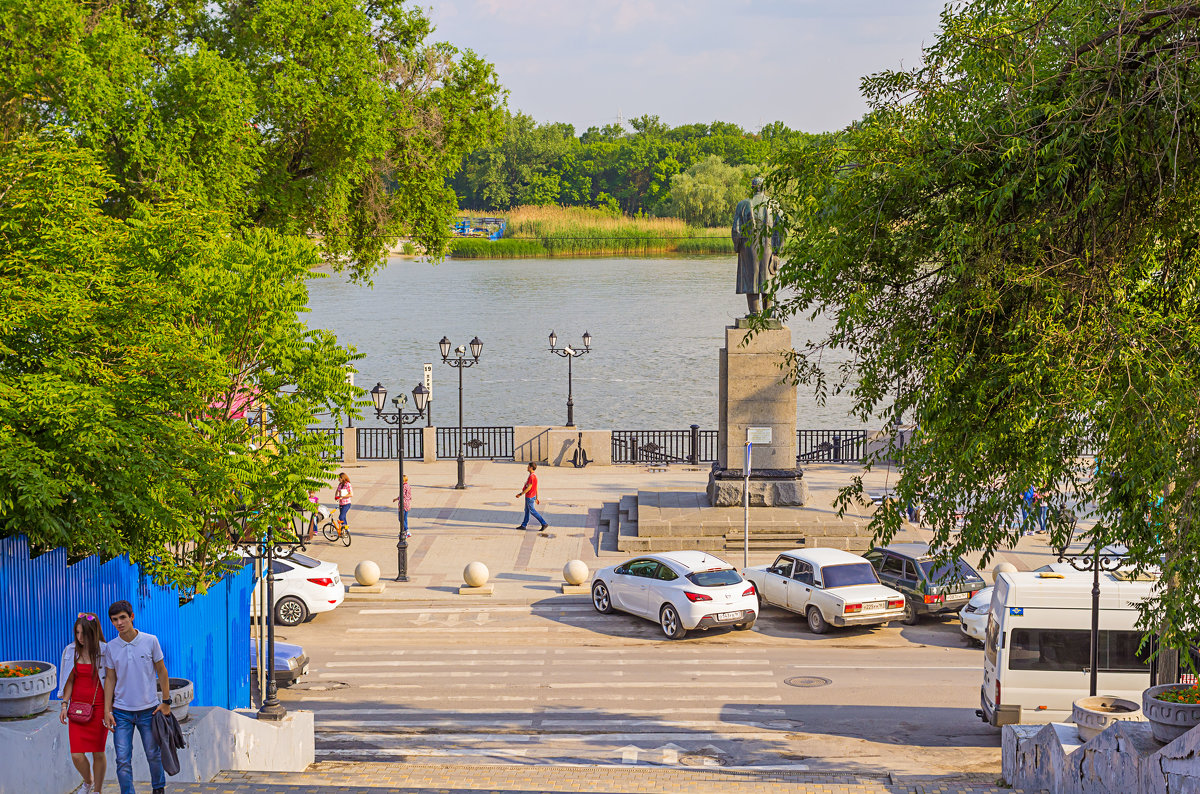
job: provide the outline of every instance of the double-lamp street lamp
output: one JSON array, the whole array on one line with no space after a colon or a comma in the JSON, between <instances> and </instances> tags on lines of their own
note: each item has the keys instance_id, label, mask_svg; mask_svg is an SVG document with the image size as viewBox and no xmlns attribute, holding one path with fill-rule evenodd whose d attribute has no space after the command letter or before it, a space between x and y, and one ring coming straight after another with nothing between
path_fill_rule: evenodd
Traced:
<instances>
[{"instance_id":1,"label":"double-lamp street lamp","mask_svg":"<svg viewBox=\"0 0 1200 794\"><path fill-rule=\"evenodd\" d=\"M466 358L466 347L461 345L454 350L455 358L449 358L452 344L448 338L444 336L439 343L440 352L444 363L457 369L459 373L459 412L457 458L457 480L456 489L465 489L465 465L463 453L463 383L462 370L479 363L479 358L482 351L483 343L476 335L469 344L472 358Z\"/></svg>"},{"instance_id":2,"label":"double-lamp street lamp","mask_svg":"<svg viewBox=\"0 0 1200 794\"><path fill-rule=\"evenodd\" d=\"M424 417L426 407L428 403L429 391L423 384L418 384L412 391L416 412L404 412L403 408L407 401L407 396L403 394L398 395L391 400L396 409L394 413L385 413L383 409L386 405L387 389L378 381L376 385L370 392L375 410L375 416L388 424L397 426L398 441L397 446L399 489L399 512L400 528L398 532L397 555L397 582L408 582L407 565L408 543L405 531L407 510L404 504L404 426L414 423Z\"/></svg>"},{"instance_id":3,"label":"double-lamp street lamp","mask_svg":"<svg viewBox=\"0 0 1200 794\"><path fill-rule=\"evenodd\" d=\"M1059 562L1067 561L1076 570L1093 573L1091 615L1089 670L1090 677L1089 694L1093 697L1097 695L1097 685L1099 657L1100 576L1101 572L1110 573L1118 570L1126 563L1121 555L1106 553L1102 553L1098 542L1093 539L1090 552L1085 549L1082 553L1075 555L1060 553Z\"/></svg>"},{"instance_id":4,"label":"double-lamp street lamp","mask_svg":"<svg viewBox=\"0 0 1200 794\"><path fill-rule=\"evenodd\" d=\"M549 352L564 357L568 360L568 391L566 427L574 427L573 414L573 402L572 363L574 358L590 353L590 345L592 338L589 332L585 332L582 338L584 346L582 350L572 348L569 344L561 349L556 346L558 337L553 330L549 335Z\"/></svg>"}]
</instances>

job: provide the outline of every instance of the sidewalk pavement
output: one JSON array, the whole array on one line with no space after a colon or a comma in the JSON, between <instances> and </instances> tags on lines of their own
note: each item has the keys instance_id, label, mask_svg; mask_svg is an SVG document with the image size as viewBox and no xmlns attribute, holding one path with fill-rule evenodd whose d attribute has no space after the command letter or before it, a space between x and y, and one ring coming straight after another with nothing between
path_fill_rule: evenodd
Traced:
<instances>
[{"instance_id":1,"label":"sidewalk pavement","mask_svg":"<svg viewBox=\"0 0 1200 794\"><path fill-rule=\"evenodd\" d=\"M663 470L635 464L580 469L538 466L540 509L551 527L540 534L534 521L528 530L517 530L523 514L523 501L515 496L526 479L525 463L510 461L467 461L465 490L456 490L456 462L449 460L432 463L405 461L405 469L413 492L408 563L409 583L395 583L398 513L392 501L398 494L397 464L386 460L345 466L356 494L348 519L353 534L350 548L318 537L307 549L311 555L337 563L348 586L354 581L355 566L364 559L378 563L386 590L380 594L349 592L352 600L475 603L529 603L561 595L562 568L569 560L581 559L593 572L631 555L599 556L596 550L601 505L641 491L702 491L707 483L708 467L680 465ZM883 466L867 473L857 465L825 464L804 467L812 499L806 509L834 515L837 492L861 474L868 493L887 490L898 479L898 471ZM492 596L458 595L464 567L473 560L487 564L495 590ZM1048 561L1050 552L1039 537L1027 537L1016 550L998 556L1027 570ZM931 532L909 524L898 540L928 540ZM771 562L777 553L750 551L751 565ZM870 518L872 506L848 509L848 516ZM723 558L740 568L743 555L731 550ZM332 488L321 492L322 505L333 505Z\"/></svg>"},{"instance_id":2,"label":"sidewalk pavement","mask_svg":"<svg viewBox=\"0 0 1200 794\"><path fill-rule=\"evenodd\" d=\"M174 794L315 794L322 791L343 794L382 794L386 792L438 792L442 794L466 794L470 792L604 792L619 793L709 791L732 794L774 794L778 792L820 792L824 794L989 794L1013 790L997 784L996 776L975 774L921 777L859 774L823 774L789 770L647 768L612 766L551 766L330 763L316 765L307 773L226 772L207 784L171 784L167 790Z\"/></svg>"}]
</instances>

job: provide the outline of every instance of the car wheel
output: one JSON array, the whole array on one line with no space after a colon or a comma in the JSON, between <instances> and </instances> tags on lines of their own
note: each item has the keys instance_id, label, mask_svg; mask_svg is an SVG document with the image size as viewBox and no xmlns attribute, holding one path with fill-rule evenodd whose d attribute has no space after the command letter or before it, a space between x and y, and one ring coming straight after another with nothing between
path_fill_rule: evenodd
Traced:
<instances>
[{"instance_id":1,"label":"car wheel","mask_svg":"<svg viewBox=\"0 0 1200 794\"><path fill-rule=\"evenodd\" d=\"M610 594L605 583L598 580L592 585L592 602L596 611L602 614L611 614L613 611Z\"/></svg>"},{"instance_id":2,"label":"car wheel","mask_svg":"<svg viewBox=\"0 0 1200 794\"><path fill-rule=\"evenodd\" d=\"M756 590L755 595L757 604L757 613L761 615L763 607L766 603L761 594Z\"/></svg>"},{"instance_id":3,"label":"car wheel","mask_svg":"<svg viewBox=\"0 0 1200 794\"><path fill-rule=\"evenodd\" d=\"M752 629L755 624L755 621L749 621L747 622L738 624L734 624L733 628L738 631L746 631Z\"/></svg>"},{"instance_id":4,"label":"car wheel","mask_svg":"<svg viewBox=\"0 0 1200 794\"><path fill-rule=\"evenodd\" d=\"M916 609L915 605L910 601L906 600L904 612L903 623L910 626L916 625L920 621L920 616Z\"/></svg>"},{"instance_id":5,"label":"car wheel","mask_svg":"<svg viewBox=\"0 0 1200 794\"><path fill-rule=\"evenodd\" d=\"M660 610L660 625L664 633L668 639L681 639L686 635L687 631L683 626L680 618L675 607L669 603L663 605Z\"/></svg>"},{"instance_id":6,"label":"car wheel","mask_svg":"<svg viewBox=\"0 0 1200 794\"><path fill-rule=\"evenodd\" d=\"M276 624L290 627L300 625L309 615L308 609L302 600L294 596L286 596L276 603L274 611Z\"/></svg>"},{"instance_id":7,"label":"car wheel","mask_svg":"<svg viewBox=\"0 0 1200 794\"><path fill-rule=\"evenodd\" d=\"M827 632L829 628L829 624L824 618L818 607L812 606L807 613L807 619L809 630L816 634L823 634Z\"/></svg>"}]
</instances>

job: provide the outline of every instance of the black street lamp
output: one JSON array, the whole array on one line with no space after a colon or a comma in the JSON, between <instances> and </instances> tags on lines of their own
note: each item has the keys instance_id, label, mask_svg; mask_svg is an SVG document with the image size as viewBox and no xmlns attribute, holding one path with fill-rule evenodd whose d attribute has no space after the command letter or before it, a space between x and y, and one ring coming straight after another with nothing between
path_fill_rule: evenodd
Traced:
<instances>
[{"instance_id":1,"label":"black street lamp","mask_svg":"<svg viewBox=\"0 0 1200 794\"><path fill-rule=\"evenodd\" d=\"M1092 540L1090 554L1086 549L1080 555L1071 555L1059 554L1058 562L1068 561L1074 569L1081 571L1091 571L1093 575L1089 663L1090 673L1090 696L1096 696L1097 692L1100 597L1100 573L1117 571L1124 563L1123 556L1116 554L1102 554L1096 540Z\"/></svg>"},{"instance_id":2,"label":"black street lamp","mask_svg":"<svg viewBox=\"0 0 1200 794\"><path fill-rule=\"evenodd\" d=\"M449 358L451 345L450 340L444 336L439 343L440 352L444 363L458 369L459 375L459 412L458 435L457 464L457 480L456 489L465 489L465 465L463 453L463 384L462 369L478 364L483 344L476 335L469 344L472 358L466 358L466 347L461 345L454 350L455 358Z\"/></svg>"},{"instance_id":3,"label":"black street lamp","mask_svg":"<svg viewBox=\"0 0 1200 794\"><path fill-rule=\"evenodd\" d=\"M573 359L591 352L590 345L592 337L586 330L582 337L584 346L582 350L574 349L569 345L562 348L556 347L557 335L551 330L549 337L549 352L564 357L568 360L568 385L567 418L566 427L574 427L573 414L573 400L572 367Z\"/></svg>"},{"instance_id":4,"label":"black street lamp","mask_svg":"<svg viewBox=\"0 0 1200 794\"><path fill-rule=\"evenodd\" d=\"M237 525L241 533L230 531L231 542L240 546L245 556L263 561L262 575L267 588L267 602L266 615L260 610L259 619L267 621L267 645L265 657L266 675L266 688L264 700L257 714L258 720L281 721L287 714L286 708L278 700L275 676L274 595L274 574L272 566L274 560L289 557L295 552L304 550L307 531L307 519L300 515L298 507L291 520L291 526L286 529L274 527L267 528L260 537L249 538L247 527L250 516L257 514L245 507L238 525L230 524L231 531Z\"/></svg>"},{"instance_id":5,"label":"black street lamp","mask_svg":"<svg viewBox=\"0 0 1200 794\"><path fill-rule=\"evenodd\" d=\"M376 418L383 420L386 424L397 425L398 443L399 509L400 528L398 532L397 555L397 574L395 582L408 582L407 569L408 541L405 535L406 517L407 511L404 505L403 495L404 481L404 449L403 426L414 423L424 417L429 393L424 384L418 384L413 390L413 397L417 412L404 412L403 407L408 399L402 393L391 400L396 408L395 413L384 413L383 409L386 404L387 390L378 382L370 392L374 405Z\"/></svg>"}]
</instances>

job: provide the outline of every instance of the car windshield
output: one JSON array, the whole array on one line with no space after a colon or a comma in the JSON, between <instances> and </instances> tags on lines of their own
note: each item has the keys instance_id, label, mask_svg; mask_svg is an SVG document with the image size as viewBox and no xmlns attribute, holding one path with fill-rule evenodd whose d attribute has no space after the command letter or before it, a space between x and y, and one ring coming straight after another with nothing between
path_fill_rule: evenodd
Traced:
<instances>
[{"instance_id":1,"label":"car windshield","mask_svg":"<svg viewBox=\"0 0 1200 794\"><path fill-rule=\"evenodd\" d=\"M827 566L822 568L822 575L825 588L831 588L879 583L874 568L867 562Z\"/></svg>"},{"instance_id":2,"label":"car windshield","mask_svg":"<svg viewBox=\"0 0 1200 794\"><path fill-rule=\"evenodd\" d=\"M740 584L743 580L736 570L729 568L689 573L685 577L692 583L701 587L716 587Z\"/></svg>"},{"instance_id":3,"label":"car windshield","mask_svg":"<svg viewBox=\"0 0 1200 794\"><path fill-rule=\"evenodd\" d=\"M298 552L294 552L285 558L288 561L307 568L317 568L321 563L320 561Z\"/></svg>"},{"instance_id":4,"label":"car windshield","mask_svg":"<svg viewBox=\"0 0 1200 794\"><path fill-rule=\"evenodd\" d=\"M980 579L979 574L968 564L963 559L959 558L949 562L940 562L931 559L919 561L919 565L922 571L930 582L939 583L961 582Z\"/></svg>"}]
</instances>

